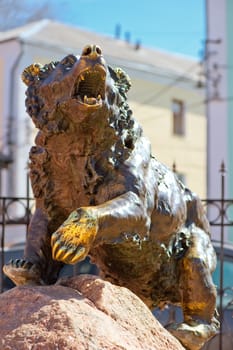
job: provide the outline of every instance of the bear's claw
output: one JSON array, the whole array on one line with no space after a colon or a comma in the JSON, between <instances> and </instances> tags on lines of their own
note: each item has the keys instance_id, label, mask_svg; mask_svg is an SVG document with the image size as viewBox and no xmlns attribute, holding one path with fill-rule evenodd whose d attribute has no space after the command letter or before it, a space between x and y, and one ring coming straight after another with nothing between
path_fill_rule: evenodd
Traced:
<instances>
[{"instance_id":1,"label":"bear's claw","mask_svg":"<svg viewBox=\"0 0 233 350\"><path fill-rule=\"evenodd\" d=\"M11 259L8 264L3 265L3 270L6 276L10 278L17 286L20 285L42 285L43 283L41 279L39 267L31 262L24 259L17 259L13 260Z\"/></svg>"}]
</instances>

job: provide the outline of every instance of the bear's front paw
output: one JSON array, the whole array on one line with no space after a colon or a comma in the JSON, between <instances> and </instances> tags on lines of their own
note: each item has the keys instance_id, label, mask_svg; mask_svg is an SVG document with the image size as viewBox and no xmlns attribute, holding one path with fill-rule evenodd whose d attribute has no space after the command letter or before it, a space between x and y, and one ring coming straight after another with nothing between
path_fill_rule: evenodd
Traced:
<instances>
[{"instance_id":1,"label":"bear's front paw","mask_svg":"<svg viewBox=\"0 0 233 350\"><path fill-rule=\"evenodd\" d=\"M17 260L12 260L7 264L3 266L3 270L6 276L10 278L17 286L22 285L39 285L43 284L41 280L40 271L37 265L31 263L31 262L24 259L15 259Z\"/></svg>"},{"instance_id":2,"label":"bear's front paw","mask_svg":"<svg viewBox=\"0 0 233 350\"><path fill-rule=\"evenodd\" d=\"M97 219L93 214L92 210L88 210L88 208L80 208L79 210L73 211L65 222L59 227L57 231L53 233L51 238L52 254L54 260L62 261L67 264L74 264L84 259L87 255L96 236L98 228L98 223Z\"/></svg>"}]
</instances>

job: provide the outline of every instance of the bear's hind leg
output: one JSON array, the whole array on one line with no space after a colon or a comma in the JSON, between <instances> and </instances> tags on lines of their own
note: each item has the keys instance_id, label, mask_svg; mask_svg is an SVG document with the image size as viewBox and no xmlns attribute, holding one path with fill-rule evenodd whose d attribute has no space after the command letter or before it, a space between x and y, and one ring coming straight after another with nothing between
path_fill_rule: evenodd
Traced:
<instances>
[{"instance_id":1,"label":"bear's hind leg","mask_svg":"<svg viewBox=\"0 0 233 350\"><path fill-rule=\"evenodd\" d=\"M198 228L192 224L190 245L187 251L178 263L179 268L179 286L181 293L181 304L183 311L184 321L180 324L173 324L168 327L169 331L176 337L177 337L186 348L190 350L199 350L204 344L206 342L217 333L219 325L218 321L215 319L216 301L216 289L213 283L211 274L215 268L216 262L216 257L208 235L203 230Z\"/></svg>"}]
</instances>

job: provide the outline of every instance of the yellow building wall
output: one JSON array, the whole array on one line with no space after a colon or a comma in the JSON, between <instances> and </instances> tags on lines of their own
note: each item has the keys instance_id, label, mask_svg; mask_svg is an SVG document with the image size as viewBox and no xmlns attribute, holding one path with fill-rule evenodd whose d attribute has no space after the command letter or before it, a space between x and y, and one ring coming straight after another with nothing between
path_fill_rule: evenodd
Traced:
<instances>
[{"instance_id":1,"label":"yellow building wall","mask_svg":"<svg viewBox=\"0 0 233 350\"><path fill-rule=\"evenodd\" d=\"M173 163L176 162L177 171L185 176L185 184L202 198L206 198L206 120L204 110L203 97L197 92L182 88L174 87L166 92L166 91L157 98L158 93L164 86L143 81L136 80L132 80L132 90L129 96L129 102L135 117L142 126L144 131L144 135L150 139L152 147L152 154L159 160L172 168ZM185 115L186 121L185 136L179 136L173 135L173 121L171 107L173 98L181 99L185 103L186 107ZM153 92L155 97L153 100Z\"/></svg>"}]
</instances>

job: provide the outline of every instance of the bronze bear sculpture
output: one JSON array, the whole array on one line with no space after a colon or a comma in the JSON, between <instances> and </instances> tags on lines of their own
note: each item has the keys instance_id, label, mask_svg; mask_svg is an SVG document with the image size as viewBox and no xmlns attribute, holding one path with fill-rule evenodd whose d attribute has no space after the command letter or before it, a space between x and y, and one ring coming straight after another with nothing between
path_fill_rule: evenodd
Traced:
<instances>
[{"instance_id":1,"label":"bronze bear sculpture","mask_svg":"<svg viewBox=\"0 0 233 350\"><path fill-rule=\"evenodd\" d=\"M55 282L64 263L74 264L83 259L88 255L99 268L102 277L116 284L127 287L136 294L151 308L171 303L182 307L184 321L180 324L171 324L168 328L182 343L187 349L198 350L211 337L217 333L218 323L215 318L216 291L211 275L216 266L216 257L210 240L209 225L199 198L182 184L174 173L152 156L149 141L143 136L141 128L133 117L127 101L127 92L131 85L128 75L118 68L114 69L106 65L100 47L93 45L89 45L84 48L80 57L69 55L59 62L52 62L46 65L34 64L24 70L22 78L28 87L26 93L26 104L28 112L39 131L30 152L30 178L36 202L36 209L31 221L23 259L12 261L3 267L5 274L14 281L16 285L31 284L51 284Z\"/></svg>"}]
</instances>

